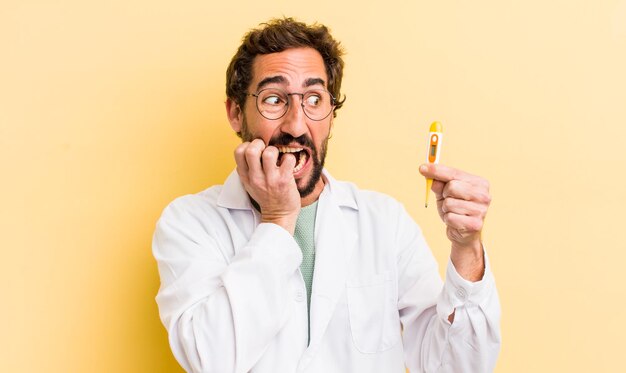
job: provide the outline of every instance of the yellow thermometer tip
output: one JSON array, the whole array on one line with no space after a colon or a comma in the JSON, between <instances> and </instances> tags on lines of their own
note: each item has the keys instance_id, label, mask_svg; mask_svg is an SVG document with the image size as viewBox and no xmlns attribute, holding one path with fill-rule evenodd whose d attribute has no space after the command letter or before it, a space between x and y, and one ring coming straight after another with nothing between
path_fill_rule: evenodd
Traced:
<instances>
[{"instance_id":1,"label":"yellow thermometer tip","mask_svg":"<svg viewBox=\"0 0 626 373\"><path fill-rule=\"evenodd\" d=\"M431 132L442 132L442 125L440 122L436 121L432 123L429 130Z\"/></svg>"}]
</instances>

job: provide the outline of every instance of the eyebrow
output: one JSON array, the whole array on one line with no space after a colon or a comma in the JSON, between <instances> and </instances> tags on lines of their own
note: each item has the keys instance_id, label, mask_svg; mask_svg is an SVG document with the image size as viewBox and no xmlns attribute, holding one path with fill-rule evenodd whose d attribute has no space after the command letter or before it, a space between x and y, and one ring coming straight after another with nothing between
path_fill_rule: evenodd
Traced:
<instances>
[{"instance_id":1,"label":"eyebrow","mask_svg":"<svg viewBox=\"0 0 626 373\"><path fill-rule=\"evenodd\" d=\"M272 83L285 83L286 79L282 76L278 75L279 76L275 76L267 77L262 80L258 83L257 88L256 87L257 92L263 88L265 86Z\"/></svg>"},{"instance_id":2,"label":"eyebrow","mask_svg":"<svg viewBox=\"0 0 626 373\"><path fill-rule=\"evenodd\" d=\"M256 90L257 92L267 85L274 83L286 83L286 79L280 75L275 76L266 77L257 84ZM302 86L305 88L316 85L321 85L325 87L326 85L325 81L320 78L307 78Z\"/></svg>"},{"instance_id":3,"label":"eyebrow","mask_svg":"<svg viewBox=\"0 0 626 373\"><path fill-rule=\"evenodd\" d=\"M309 87L315 85L321 85L324 87L326 86L325 82L323 79L319 78L309 78L304 82L303 87Z\"/></svg>"}]
</instances>

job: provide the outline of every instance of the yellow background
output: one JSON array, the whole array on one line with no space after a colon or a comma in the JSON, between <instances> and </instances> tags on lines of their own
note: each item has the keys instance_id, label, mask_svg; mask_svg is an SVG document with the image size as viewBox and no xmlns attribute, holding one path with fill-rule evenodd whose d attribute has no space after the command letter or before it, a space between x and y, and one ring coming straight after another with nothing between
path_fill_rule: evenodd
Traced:
<instances>
[{"instance_id":1,"label":"yellow background","mask_svg":"<svg viewBox=\"0 0 626 373\"><path fill-rule=\"evenodd\" d=\"M492 183L493 200L484 236L501 295L503 346L496 372L613 372L623 369L626 242L624 232L626 176L626 1L611 1L398 1L342 2L336 1L164 2L146 1L3 1L0 5L0 287L0 372L180 372L170 352L154 299L160 281L150 247L154 224L165 205L174 198L222 182L234 165L231 152L238 142L227 123L223 104L225 69L244 31L273 16L287 15L328 24L347 50L344 90L348 98L335 123L327 166L335 177L387 193L402 201L423 229L439 261L445 263L449 247L435 209L423 207L424 183L416 168L424 158L428 125L435 119L444 123L446 134L441 162L487 177Z\"/></svg>"}]
</instances>

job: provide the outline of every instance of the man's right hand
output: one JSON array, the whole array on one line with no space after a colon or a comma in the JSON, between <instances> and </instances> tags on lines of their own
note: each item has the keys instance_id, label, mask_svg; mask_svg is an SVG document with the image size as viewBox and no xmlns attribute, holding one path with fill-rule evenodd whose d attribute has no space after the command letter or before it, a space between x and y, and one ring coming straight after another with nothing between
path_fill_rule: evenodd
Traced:
<instances>
[{"instance_id":1,"label":"man's right hand","mask_svg":"<svg viewBox=\"0 0 626 373\"><path fill-rule=\"evenodd\" d=\"M239 176L247 192L259 205L261 212L261 221L278 224L293 235L297 219L301 206L301 200L293 174L296 160L294 155L288 153L283 155L281 166L277 166L279 151L275 146L268 146L260 139L256 139L251 142L244 142L235 149L235 159Z\"/></svg>"}]
</instances>

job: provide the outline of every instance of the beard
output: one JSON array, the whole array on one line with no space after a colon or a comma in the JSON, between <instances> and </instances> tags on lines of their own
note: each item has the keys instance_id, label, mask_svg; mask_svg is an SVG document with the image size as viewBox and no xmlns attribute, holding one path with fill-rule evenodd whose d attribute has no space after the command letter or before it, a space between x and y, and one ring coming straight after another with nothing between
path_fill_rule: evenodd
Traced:
<instances>
[{"instance_id":1,"label":"beard","mask_svg":"<svg viewBox=\"0 0 626 373\"><path fill-rule=\"evenodd\" d=\"M274 146L287 145L297 143L312 150L311 159L313 163L311 172L308 181L304 179L296 179L296 183L301 199L311 194L314 190L321 177L327 152L328 140L328 136L324 139L319 150L315 146L312 139L306 135L294 137L289 134L280 132L280 134L270 139L268 146ZM244 114L241 132L237 134L242 138L242 142L250 142L259 137L251 133L247 125L247 121Z\"/></svg>"}]
</instances>

